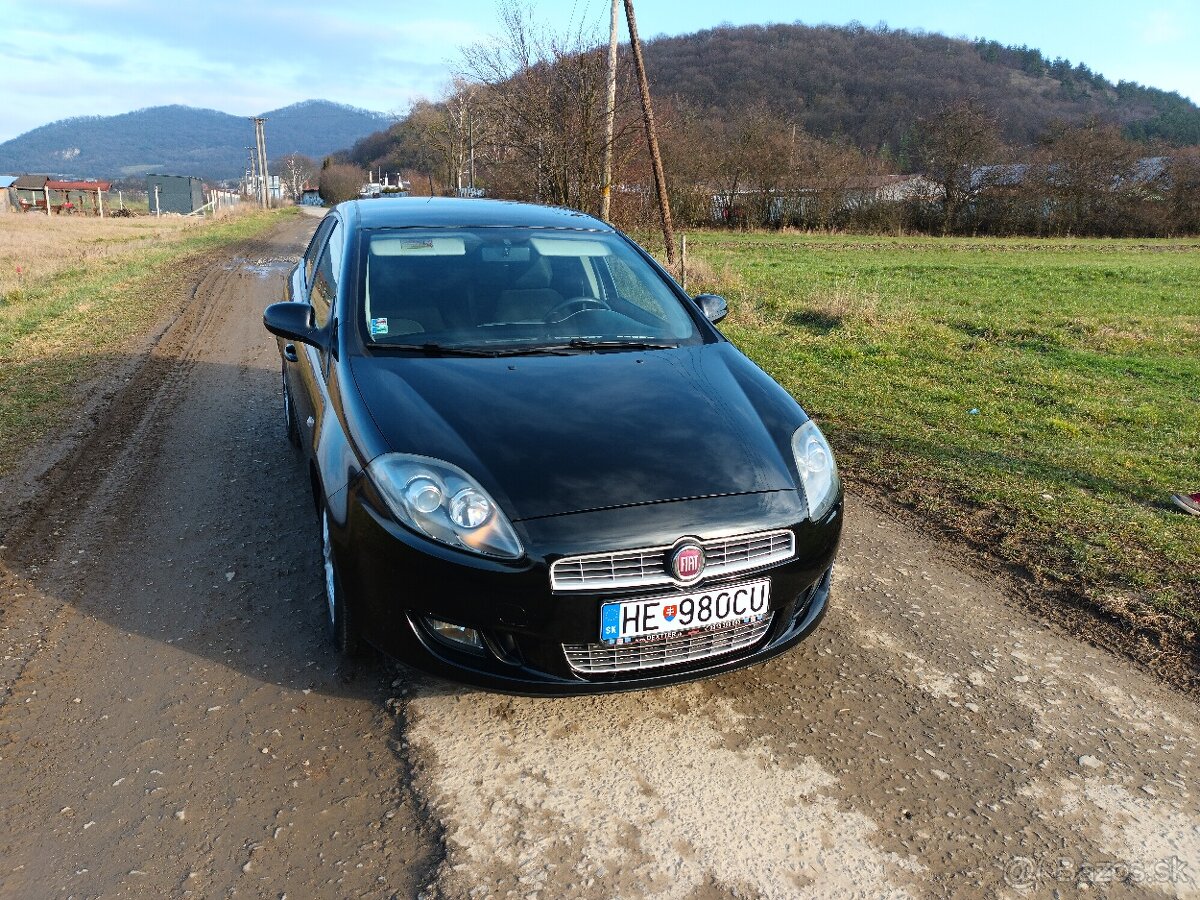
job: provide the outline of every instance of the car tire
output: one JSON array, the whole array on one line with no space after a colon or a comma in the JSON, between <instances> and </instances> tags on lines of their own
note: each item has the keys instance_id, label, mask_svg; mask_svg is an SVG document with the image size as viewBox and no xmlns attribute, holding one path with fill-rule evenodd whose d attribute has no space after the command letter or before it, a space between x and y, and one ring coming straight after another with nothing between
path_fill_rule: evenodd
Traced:
<instances>
[{"instance_id":1,"label":"car tire","mask_svg":"<svg viewBox=\"0 0 1200 900\"><path fill-rule=\"evenodd\" d=\"M326 630L335 649L345 658L353 658L359 649L353 614L346 600L345 593L341 585L330 535L329 514L323 503L320 510L322 554L322 576Z\"/></svg>"},{"instance_id":2,"label":"car tire","mask_svg":"<svg viewBox=\"0 0 1200 900\"><path fill-rule=\"evenodd\" d=\"M299 429L296 421L294 405L291 398L287 378L287 364L284 362L282 372L282 389L286 434L288 442L294 447L299 447L300 443Z\"/></svg>"}]
</instances>

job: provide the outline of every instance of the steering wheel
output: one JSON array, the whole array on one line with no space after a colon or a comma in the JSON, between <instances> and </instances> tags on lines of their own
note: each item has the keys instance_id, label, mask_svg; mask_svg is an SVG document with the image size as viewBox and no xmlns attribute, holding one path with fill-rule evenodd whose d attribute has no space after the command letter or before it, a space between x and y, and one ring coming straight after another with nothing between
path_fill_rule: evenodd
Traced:
<instances>
[{"instance_id":1,"label":"steering wheel","mask_svg":"<svg viewBox=\"0 0 1200 900\"><path fill-rule=\"evenodd\" d=\"M547 325L560 323L573 316L589 309L597 309L610 310L609 306L602 301L592 297L579 296L564 300L553 307L545 314L544 321Z\"/></svg>"}]
</instances>

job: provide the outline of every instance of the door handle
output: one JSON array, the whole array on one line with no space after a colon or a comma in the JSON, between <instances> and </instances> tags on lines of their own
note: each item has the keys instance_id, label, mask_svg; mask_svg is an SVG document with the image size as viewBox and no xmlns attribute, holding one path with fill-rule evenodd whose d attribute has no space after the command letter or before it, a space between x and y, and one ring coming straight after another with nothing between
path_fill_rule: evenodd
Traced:
<instances>
[{"instance_id":1,"label":"door handle","mask_svg":"<svg viewBox=\"0 0 1200 900\"><path fill-rule=\"evenodd\" d=\"M290 362L294 362L298 361L298 357L295 345L291 343L284 344L283 355L286 360Z\"/></svg>"}]
</instances>

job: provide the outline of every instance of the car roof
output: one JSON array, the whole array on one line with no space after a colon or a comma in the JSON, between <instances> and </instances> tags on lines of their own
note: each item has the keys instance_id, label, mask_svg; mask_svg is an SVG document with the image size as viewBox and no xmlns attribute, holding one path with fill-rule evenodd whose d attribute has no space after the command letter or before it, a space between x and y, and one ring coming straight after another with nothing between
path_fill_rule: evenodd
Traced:
<instances>
[{"instance_id":1,"label":"car roof","mask_svg":"<svg viewBox=\"0 0 1200 900\"><path fill-rule=\"evenodd\" d=\"M556 228L610 232L614 229L604 222L584 213L566 208L499 200L434 197L383 197L349 201L339 205L349 222L357 219L357 228L413 227L519 227Z\"/></svg>"}]
</instances>

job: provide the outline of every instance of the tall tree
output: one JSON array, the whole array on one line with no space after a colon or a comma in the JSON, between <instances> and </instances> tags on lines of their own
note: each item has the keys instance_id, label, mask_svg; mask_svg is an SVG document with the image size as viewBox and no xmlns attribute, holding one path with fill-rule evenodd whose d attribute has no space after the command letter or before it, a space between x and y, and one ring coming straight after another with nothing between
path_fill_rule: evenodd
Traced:
<instances>
[{"instance_id":1,"label":"tall tree","mask_svg":"<svg viewBox=\"0 0 1200 900\"><path fill-rule=\"evenodd\" d=\"M988 186L988 172L982 167L995 161L1001 147L998 122L973 99L961 99L942 106L932 115L918 121L920 153L927 177L940 186L943 206L943 234L957 229L962 208Z\"/></svg>"},{"instance_id":2,"label":"tall tree","mask_svg":"<svg viewBox=\"0 0 1200 900\"><path fill-rule=\"evenodd\" d=\"M1048 206L1050 229L1059 233L1116 235L1136 233L1140 230L1134 222L1135 210L1157 173L1139 172L1139 155L1136 147L1122 136L1117 127L1092 120L1081 125L1072 126L1056 125L1035 155L1035 164L1031 182Z\"/></svg>"},{"instance_id":3,"label":"tall tree","mask_svg":"<svg viewBox=\"0 0 1200 900\"><path fill-rule=\"evenodd\" d=\"M582 27L559 35L534 24L532 14L512 0L502 0L499 11L503 31L496 39L464 49L463 77L483 88L480 105L492 129L485 162L492 185L506 195L598 212L603 181L603 156L607 143L604 133L606 87L606 58L597 36ZM612 141L625 141L630 125L621 111L626 104L618 97L618 124Z\"/></svg>"},{"instance_id":4,"label":"tall tree","mask_svg":"<svg viewBox=\"0 0 1200 900\"><path fill-rule=\"evenodd\" d=\"M315 161L300 153L291 153L276 162L273 168L278 172L290 191L293 199L298 199L305 185L312 181L317 171Z\"/></svg>"}]
</instances>

